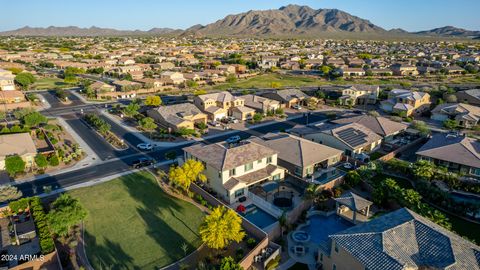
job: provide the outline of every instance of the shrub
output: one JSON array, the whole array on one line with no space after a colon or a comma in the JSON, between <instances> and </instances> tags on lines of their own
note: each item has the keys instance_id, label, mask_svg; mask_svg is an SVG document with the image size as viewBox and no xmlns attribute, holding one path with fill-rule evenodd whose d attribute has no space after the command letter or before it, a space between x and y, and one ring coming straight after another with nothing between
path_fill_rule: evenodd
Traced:
<instances>
[{"instance_id":1,"label":"shrub","mask_svg":"<svg viewBox=\"0 0 480 270\"><path fill-rule=\"evenodd\" d=\"M254 248L255 247L257 243L256 239L255 239L251 237L252 238L248 238L246 242L248 247L250 248Z\"/></svg>"},{"instance_id":2,"label":"shrub","mask_svg":"<svg viewBox=\"0 0 480 270\"><path fill-rule=\"evenodd\" d=\"M57 155L54 154L52 155L48 158L48 162L50 166L58 166L60 162L59 163L59 159Z\"/></svg>"}]
</instances>

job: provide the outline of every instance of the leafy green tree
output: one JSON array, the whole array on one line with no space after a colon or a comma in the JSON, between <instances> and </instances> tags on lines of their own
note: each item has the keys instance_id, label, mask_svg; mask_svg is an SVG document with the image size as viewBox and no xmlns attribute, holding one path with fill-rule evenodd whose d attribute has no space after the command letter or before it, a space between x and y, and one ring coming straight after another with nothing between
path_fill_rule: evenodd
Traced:
<instances>
[{"instance_id":1,"label":"leafy green tree","mask_svg":"<svg viewBox=\"0 0 480 270\"><path fill-rule=\"evenodd\" d=\"M40 153L38 153L35 157L34 159L37 166L37 167L42 168L44 168L48 166L48 162L45 156Z\"/></svg>"},{"instance_id":2,"label":"leafy green tree","mask_svg":"<svg viewBox=\"0 0 480 270\"><path fill-rule=\"evenodd\" d=\"M162 103L162 101L160 97L155 95L150 95L152 96L148 96L145 101L145 105L150 106L157 107L161 105Z\"/></svg>"},{"instance_id":3,"label":"leafy green tree","mask_svg":"<svg viewBox=\"0 0 480 270\"><path fill-rule=\"evenodd\" d=\"M259 122L263 120L263 115L260 113L256 113L252 116L254 117L252 118L255 123Z\"/></svg>"},{"instance_id":4,"label":"leafy green tree","mask_svg":"<svg viewBox=\"0 0 480 270\"><path fill-rule=\"evenodd\" d=\"M17 173L24 172L25 170L26 164L24 160L18 155L13 155L5 158L5 169L9 174L10 176L14 177Z\"/></svg>"},{"instance_id":5,"label":"leafy green tree","mask_svg":"<svg viewBox=\"0 0 480 270\"><path fill-rule=\"evenodd\" d=\"M38 112L32 112L32 113L25 115L22 120L25 125L31 127L36 127L40 125L41 124L47 123L48 120L45 116Z\"/></svg>"},{"instance_id":6,"label":"leafy green tree","mask_svg":"<svg viewBox=\"0 0 480 270\"><path fill-rule=\"evenodd\" d=\"M139 110L141 106L136 102L132 102L126 106L123 111L126 116L132 117L138 114L138 110Z\"/></svg>"},{"instance_id":7,"label":"leafy green tree","mask_svg":"<svg viewBox=\"0 0 480 270\"><path fill-rule=\"evenodd\" d=\"M190 88L193 88L198 87L198 82L197 82L193 80L187 80L186 82L186 86Z\"/></svg>"},{"instance_id":8,"label":"leafy green tree","mask_svg":"<svg viewBox=\"0 0 480 270\"><path fill-rule=\"evenodd\" d=\"M229 257L225 257L221 260L220 269L221 270L243 270L243 266L242 268L231 256L227 256Z\"/></svg>"},{"instance_id":9,"label":"leafy green tree","mask_svg":"<svg viewBox=\"0 0 480 270\"><path fill-rule=\"evenodd\" d=\"M357 185L361 182L361 178L360 174L356 171L353 170L348 172L345 178L347 184L353 187Z\"/></svg>"},{"instance_id":10,"label":"leafy green tree","mask_svg":"<svg viewBox=\"0 0 480 270\"><path fill-rule=\"evenodd\" d=\"M457 127L457 122L455 120L451 119L448 119L443 122L443 127L444 127L449 130L455 130Z\"/></svg>"},{"instance_id":11,"label":"leafy green tree","mask_svg":"<svg viewBox=\"0 0 480 270\"><path fill-rule=\"evenodd\" d=\"M14 186L7 185L4 185L0 186L0 202L6 202L18 199L23 195L21 191L20 191Z\"/></svg>"},{"instance_id":12,"label":"leafy green tree","mask_svg":"<svg viewBox=\"0 0 480 270\"><path fill-rule=\"evenodd\" d=\"M145 130L151 133L151 132L157 128L157 124L155 122L153 118L149 117L144 117L146 118L142 118L139 122L139 125Z\"/></svg>"},{"instance_id":13,"label":"leafy green tree","mask_svg":"<svg viewBox=\"0 0 480 270\"><path fill-rule=\"evenodd\" d=\"M200 227L199 233L202 240L209 248L216 249L222 249L224 248L234 241L238 243L245 237L245 233L242 229L242 220L233 210L222 206L218 206L207 216L205 217L203 222Z\"/></svg>"},{"instance_id":14,"label":"leafy green tree","mask_svg":"<svg viewBox=\"0 0 480 270\"><path fill-rule=\"evenodd\" d=\"M63 194L53 202L50 212L46 215L52 232L58 235L62 236L66 236L70 231L72 227L78 224L87 216L87 212L77 199L73 198L68 194Z\"/></svg>"},{"instance_id":15,"label":"leafy green tree","mask_svg":"<svg viewBox=\"0 0 480 270\"><path fill-rule=\"evenodd\" d=\"M231 74L227 76L226 81L229 83L234 83L238 80L237 79L236 75L232 74Z\"/></svg>"},{"instance_id":16,"label":"leafy green tree","mask_svg":"<svg viewBox=\"0 0 480 270\"><path fill-rule=\"evenodd\" d=\"M426 123L422 121L414 120L411 126L412 128L417 130L421 132L419 133L425 136L429 134L430 134L430 129L426 124Z\"/></svg>"},{"instance_id":17,"label":"leafy green tree","mask_svg":"<svg viewBox=\"0 0 480 270\"><path fill-rule=\"evenodd\" d=\"M14 81L19 85L25 90L27 90L31 84L33 84L36 80L34 76L30 73L26 72L22 72L15 76Z\"/></svg>"},{"instance_id":18,"label":"leafy green tree","mask_svg":"<svg viewBox=\"0 0 480 270\"><path fill-rule=\"evenodd\" d=\"M57 155L55 154L51 155L48 159L48 161L49 165L54 167L59 165L59 159Z\"/></svg>"},{"instance_id":19,"label":"leafy green tree","mask_svg":"<svg viewBox=\"0 0 480 270\"><path fill-rule=\"evenodd\" d=\"M325 76L329 75L332 69L331 68L331 67L324 65L319 69L321 70L323 75Z\"/></svg>"},{"instance_id":20,"label":"leafy green tree","mask_svg":"<svg viewBox=\"0 0 480 270\"><path fill-rule=\"evenodd\" d=\"M416 177L419 178L426 180L430 180L433 176L435 173L435 166L432 162L425 160L419 160L413 164L413 172Z\"/></svg>"},{"instance_id":21,"label":"leafy green tree","mask_svg":"<svg viewBox=\"0 0 480 270\"><path fill-rule=\"evenodd\" d=\"M188 159L183 165L179 166L171 166L169 173L169 181L175 186L185 191L189 190L191 184L196 181L206 182L207 179L203 172L205 169L204 165L200 162L192 159Z\"/></svg>"}]
</instances>

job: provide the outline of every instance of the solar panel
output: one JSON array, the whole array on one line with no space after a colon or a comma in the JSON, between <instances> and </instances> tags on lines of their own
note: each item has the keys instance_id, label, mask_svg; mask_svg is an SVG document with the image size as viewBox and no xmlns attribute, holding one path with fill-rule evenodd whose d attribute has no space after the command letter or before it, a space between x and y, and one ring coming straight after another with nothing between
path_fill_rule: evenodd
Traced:
<instances>
[{"instance_id":1,"label":"solar panel","mask_svg":"<svg viewBox=\"0 0 480 270\"><path fill-rule=\"evenodd\" d=\"M357 130L353 128L347 128L336 133L339 138L344 141L353 147L355 147L363 144L368 141L365 139L367 136L366 134L359 130Z\"/></svg>"}]
</instances>

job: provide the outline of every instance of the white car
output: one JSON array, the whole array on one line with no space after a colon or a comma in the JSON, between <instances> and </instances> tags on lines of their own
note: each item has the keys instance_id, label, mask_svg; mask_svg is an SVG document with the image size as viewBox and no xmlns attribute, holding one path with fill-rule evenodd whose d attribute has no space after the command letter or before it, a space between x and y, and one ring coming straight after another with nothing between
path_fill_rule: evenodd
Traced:
<instances>
[{"instance_id":1,"label":"white car","mask_svg":"<svg viewBox=\"0 0 480 270\"><path fill-rule=\"evenodd\" d=\"M149 143L140 143L142 144L138 144L137 147L138 149L143 150L151 150L153 149L153 145Z\"/></svg>"},{"instance_id":2,"label":"white car","mask_svg":"<svg viewBox=\"0 0 480 270\"><path fill-rule=\"evenodd\" d=\"M353 165L352 164L347 162L348 163L344 163L343 166L345 169L352 169L353 167Z\"/></svg>"},{"instance_id":3,"label":"white car","mask_svg":"<svg viewBox=\"0 0 480 270\"><path fill-rule=\"evenodd\" d=\"M292 106L292 108L297 110L301 110L302 108L300 105L296 104Z\"/></svg>"}]
</instances>

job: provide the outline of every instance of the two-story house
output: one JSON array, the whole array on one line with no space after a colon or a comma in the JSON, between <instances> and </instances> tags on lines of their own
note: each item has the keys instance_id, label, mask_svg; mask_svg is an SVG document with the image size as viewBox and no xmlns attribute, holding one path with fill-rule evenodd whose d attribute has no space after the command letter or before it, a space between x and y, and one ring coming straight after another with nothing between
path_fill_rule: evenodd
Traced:
<instances>
[{"instance_id":1,"label":"two-story house","mask_svg":"<svg viewBox=\"0 0 480 270\"><path fill-rule=\"evenodd\" d=\"M15 90L14 80L15 76L10 71L2 69L0 69L0 91L11 91Z\"/></svg>"},{"instance_id":2,"label":"two-story house","mask_svg":"<svg viewBox=\"0 0 480 270\"><path fill-rule=\"evenodd\" d=\"M399 114L400 115L409 116L413 114L419 114L428 110L429 110L431 104L430 95L424 92L411 91L403 89L393 89L388 94L388 99L381 102L381 109L386 112Z\"/></svg>"},{"instance_id":3,"label":"two-story house","mask_svg":"<svg viewBox=\"0 0 480 270\"><path fill-rule=\"evenodd\" d=\"M353 105L368 104L376 104L380 91L379 86L367 85L352 85L342 90L342 95L339 99L341 105L350 105L355 106Z\"/></svg>"},{"instance_id":4,"label":"two-story house","mask_svg":"<svg viewBox=\"0 0 480 270\"><path fill-rule=\"evenodd\" d=\"M280 107L280 103L278 101L263 97L249 94L250 95L244 95L239 97L245 100L244 101L245 106L251 108L260 113L266 114L267 112L276 110Z\"/></svg>"},{"instance_id":5,"label":"two-story house","mask_svg":"<svg viewBox=\"0 0 480 270\"><path fill-rule=\"evenodd\" d=\"M270 148L251 141L245 141L237 145L231 145L224 143L208 144L210 145L198 144L184 148L184 159L194 159L202 162L205 167L204 173L207 177L208 181L207 185L212 189L225 201L231 204L237 202L241 197L248 196L250 188L268 181L279 180L284 178L285 169L277 165L278 152Z\"/></svg>"},{"instance_id":6,"label":"two-story house","mask_svg":"<svg viewBox=\"0 0 480 270\"><path fill-rule=\"evenodd\" d=\"M204 95L200 95L194 98L194 104L204 112L208 115L209 119L214 120L220 120L228 116L233 116L241 120L245 120L251 118L255 112L255 110L251 108L245 107L245 101L243 98L234 96L230 93L226 91L214 93Z\"/></svg>"},{"instance_id":7,"label":"two-story house","mask_svg":"<svg viewBox=\"0 0 480 270\"><path fill-rule=\"evenodd\" d=\"M179 85L184 83L185 81L185 79L182 73L179 72L165 71L160 74L160 79L167 85Z\"/></svg>"},{"instance_id":8,"label":"two-story house","mask_svg":"<svg viewBox=\"0 0 480 270\"><path fill-rule=\"evenodd\" d=\"M470 128L474 127L479 123L480 117L480 107L463 103L445 103L437 106L432 111L431 119L434 120L443 122L448 119L454 120L458 126L466 128Z\"/></svg>"}]
</instances>

